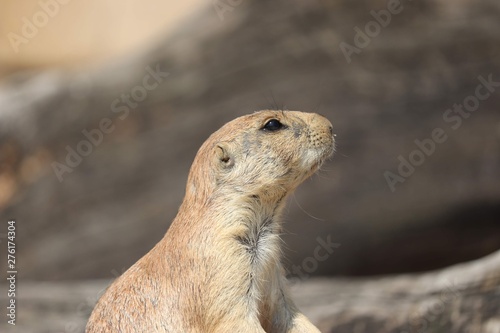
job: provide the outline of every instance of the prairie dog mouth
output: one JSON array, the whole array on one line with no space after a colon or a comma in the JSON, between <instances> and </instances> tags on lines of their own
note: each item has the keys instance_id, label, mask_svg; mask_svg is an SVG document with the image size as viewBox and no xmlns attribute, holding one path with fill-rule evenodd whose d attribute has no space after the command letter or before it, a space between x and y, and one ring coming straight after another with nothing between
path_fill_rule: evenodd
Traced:
<instances>
[{"instance_id":1,"label":"prairie dog mouth","mask_svg":"<svg viewBox=\"0 0 500 333\"><path fill-rule=\"evenodd\" d=\"M323 163L327 160L332 157L335 149L335 145L333 139L331 145L327 145L318 148L316 147L305 150L302 157L302 167L305 169L311 169L313 172L320 168Z\"/></svg>"}]
</instances>

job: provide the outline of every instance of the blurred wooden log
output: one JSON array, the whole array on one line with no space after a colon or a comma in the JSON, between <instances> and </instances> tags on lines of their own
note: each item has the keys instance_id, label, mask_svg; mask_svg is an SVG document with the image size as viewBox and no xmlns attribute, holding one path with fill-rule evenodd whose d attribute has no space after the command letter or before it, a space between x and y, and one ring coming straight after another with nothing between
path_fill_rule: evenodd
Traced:
<instances>
[{"instance_id":1,"label":"blurred wooden log","mask_svg":"<svg viewBox=\"0 0 500 333\"><path fill-rule=\"evenodd\" d=\"M442 333L464 333L468 332L495 333L500 332L500 250L488 257L438 271L422 274L413 274L357 280L346 279L320 279L308 282L296 287L296 295L299 304L318 325L322 332L343 333Z\"/></svg>"},{"instance_id":2,"label":"blurred wooden log","mask_svg":"<svg viewBox=\"0 0 500 333\"><path fill-rule=\"evenodd\" d=\"M471 332L486 333L500 333L500 251L484 258L438 271L421 274L413 274L366 279L336 278L313 279L294 284L292 289L299 308L325 333L415 333L419 332L432 333L467 333ZM2 321L0 329L4 332L43 333L82 333L88 316L100 294L110 282L106 281L91 281L48 283L20 281L18 285L18 315L16 328L12 329ZM0 293L0 301L5 304L6 293Z\"/></svg>"}]
</instances>

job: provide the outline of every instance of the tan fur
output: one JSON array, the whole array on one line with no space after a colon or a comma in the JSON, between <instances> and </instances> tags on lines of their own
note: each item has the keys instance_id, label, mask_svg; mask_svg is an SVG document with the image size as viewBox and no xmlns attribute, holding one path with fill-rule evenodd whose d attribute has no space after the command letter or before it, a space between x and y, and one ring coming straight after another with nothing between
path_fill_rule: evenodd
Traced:
<instances>
[{"instance_id":1,"label":"tan fur","mask_svg":"<svg viewBox=\"0 0 500 333\"><path fill-rule=\"evenodd\" d=\"M300 333L320 332L298 310L288 295L280 251L281 214L287 197L297 186L316 171L326 158L333 154L334 144L331 123L320 115L295 111L262 111L233 120L214 133L201 147L192 165L186 188L186 194L177 216L163 239L149 252L112 284L100 299L92 313L86 328L86 333L105 332L134 332L251 333ZM277 119L287 127L276 131L263 130L264 125L271 119Z\"/></svg>"}]
</instances>

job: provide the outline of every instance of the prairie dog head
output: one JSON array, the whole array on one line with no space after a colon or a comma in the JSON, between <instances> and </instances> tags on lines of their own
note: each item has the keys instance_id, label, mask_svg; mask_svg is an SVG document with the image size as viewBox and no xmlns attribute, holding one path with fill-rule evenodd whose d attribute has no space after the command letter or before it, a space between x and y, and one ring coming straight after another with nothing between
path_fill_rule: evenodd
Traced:
<instances>
[{"instance_id":1,"label":"prairie dog head","mask_svg":"<svg viewBox=\"0 0 500 333\"><path fill-rule=\"evenodd\" d=\"M192 166L185 195L208 199L212 196L243 194L278 200L296 188L300 183L313 174L334 151L334 138L330 121L318 114L295 111L276 111L262 111L240 117L226 124L212 135L201 147Z\"/></svg>"}]
</instances>

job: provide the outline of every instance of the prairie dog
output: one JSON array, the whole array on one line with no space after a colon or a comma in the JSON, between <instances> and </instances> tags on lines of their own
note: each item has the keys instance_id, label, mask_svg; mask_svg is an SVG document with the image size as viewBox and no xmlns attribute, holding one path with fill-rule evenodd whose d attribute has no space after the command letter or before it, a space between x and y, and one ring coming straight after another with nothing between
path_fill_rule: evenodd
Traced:
<instances>
[{"instance_id":1,"label":"prairie dog","mask_svg":"<svg viewBox=\"0 0 500 333\"><path fill-rule=\"evenodd\" d=\"M301 183L315 172L334 151L334 141L331 122L317 114L294 111L267 110L240 117L228 123L211 135L198 151L191 168L187 183L185 197L176 217L162 240L112 284L101 297L91 315L86 328L87 333L107 332L232 333L315 333L320 332L295 306L287 291L285 274L281 262L281 217L287 196Z\"/></svg>"}]
</instances>

